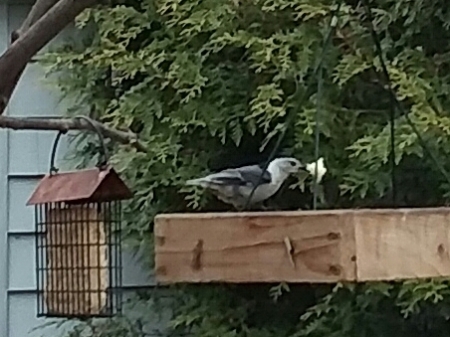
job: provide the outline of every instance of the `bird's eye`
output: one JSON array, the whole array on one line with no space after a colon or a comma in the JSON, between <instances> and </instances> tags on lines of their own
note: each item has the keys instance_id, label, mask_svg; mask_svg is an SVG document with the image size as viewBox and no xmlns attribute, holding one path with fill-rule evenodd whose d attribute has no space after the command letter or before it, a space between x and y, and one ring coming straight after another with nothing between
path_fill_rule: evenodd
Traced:
<instances>
[{"instance_id":1,"label":"bird's eye","mask_svg":"<svg viewBox=\"0 0 450 337\"><path fill-rule=\"evenodd\" d=\"M291 161L289 162L291 166L295 166L298 164L294 161Z\"/></svg>"}]
</instances>

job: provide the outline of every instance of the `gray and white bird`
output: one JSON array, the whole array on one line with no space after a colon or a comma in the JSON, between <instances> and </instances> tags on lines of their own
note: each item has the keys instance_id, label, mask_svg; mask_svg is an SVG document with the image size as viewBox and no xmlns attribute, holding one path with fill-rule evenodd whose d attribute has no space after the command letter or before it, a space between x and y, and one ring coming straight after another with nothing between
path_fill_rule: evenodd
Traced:
<instances>
[{"instance_id":1,"label":"gray and white bird","mask_svg":"<svg viewBox=\"0 0 450 337\"><path fill-rule=\"evenodd\" d=\"M243 166L245 167L226 169L217 173L211 174L202 178L187 180L186 185L191 185L200 186L211 191L219 200L232 205L239 210L244 208L253 188L260 181L250 201L250 205L258 204L266 200L275 194L280 188L283 183L290 175L298 172L304 166L298 159L288 157L286 158L277 158L271 161L268 166L266 172L260 177L264 169L257 165Z\"/></svg>"}]
</instances>

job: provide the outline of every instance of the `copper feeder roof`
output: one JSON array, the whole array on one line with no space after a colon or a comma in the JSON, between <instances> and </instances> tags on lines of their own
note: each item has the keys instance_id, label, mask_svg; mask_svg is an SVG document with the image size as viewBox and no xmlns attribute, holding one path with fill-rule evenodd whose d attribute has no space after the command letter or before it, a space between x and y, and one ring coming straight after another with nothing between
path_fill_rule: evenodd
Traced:
<instances>
[{"instance_id":1,"label":"copper feeder roof","mask_svg":"<svg viewBox=\"0 0 450 337\"><path fill-rule=\"evenodd\" d=\"M48 174L42 179L26 204L31 205L58 202L98 202L129 199L134 195L120 178L112 167L108 166L104 169L95 168L69 172L57 173L52 175Z\"/></svg>"}]
</instances>

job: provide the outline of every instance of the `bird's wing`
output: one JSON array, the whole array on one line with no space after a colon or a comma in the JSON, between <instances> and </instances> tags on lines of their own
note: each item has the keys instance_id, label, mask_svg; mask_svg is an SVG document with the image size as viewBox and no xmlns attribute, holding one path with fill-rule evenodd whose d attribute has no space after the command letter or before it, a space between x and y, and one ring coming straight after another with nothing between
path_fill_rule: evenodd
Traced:
<instances>
[{"instance_id":1,"label":"bird's wing","mask_svg":"<svg viewBox=\"0 0 450 337\"><path fill-rule=\"evenodd\" d=\"M208 180L216 184L227 185L241 186L256 185L261 174L262 170L259 166L255 165L251 165L238 168L228 169L222 171L208 176ZM261 179L260 184L269 183L271 182L271 177L270 173L266 171Z\"/></svg>"},{"instance_id":2,"label":"bird's wing","mask_svg":"<svg viewBox=\"0 0 450 337\"><path fill-rule=\"evenodd\" d=\"M271 183L272 179L271 174L266 170L263 175L263 169L257 165L252 165L250 166L245 166L237 169L239 172L244 181L254 186L258 184L259 181L259 185Z\"/></svg>"},{"instance_id":3,"label":"bird's wing","mask_svg":"<svg viewBox=\"0 0 450 337\"><path fill-rule=\"evenodd\" d=\"M206 182L210 184L219 185L241 185L244 183L242 177L239 173L238 171L230 169L226 170L211 174L203 178L198 179L194 180L197 181L197 180Z\"/></svg>"}]
</instances>

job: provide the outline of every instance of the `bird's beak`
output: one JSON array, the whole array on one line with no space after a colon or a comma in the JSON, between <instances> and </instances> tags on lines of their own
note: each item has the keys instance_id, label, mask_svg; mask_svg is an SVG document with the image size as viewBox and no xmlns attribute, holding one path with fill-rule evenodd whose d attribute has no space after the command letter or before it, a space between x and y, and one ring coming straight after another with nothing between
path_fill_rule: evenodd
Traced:
<instances>
[{"instance_id":1,"label":"bird's beak","mask_svg":"<svg viewBox=\"0 0 450 337\"><path fill-rule=\"evenodd\" d=\"M306 164L304 164L301 162L299 162L298 169L299 170L306 170Z\"/></svg>"}]
</instances>

